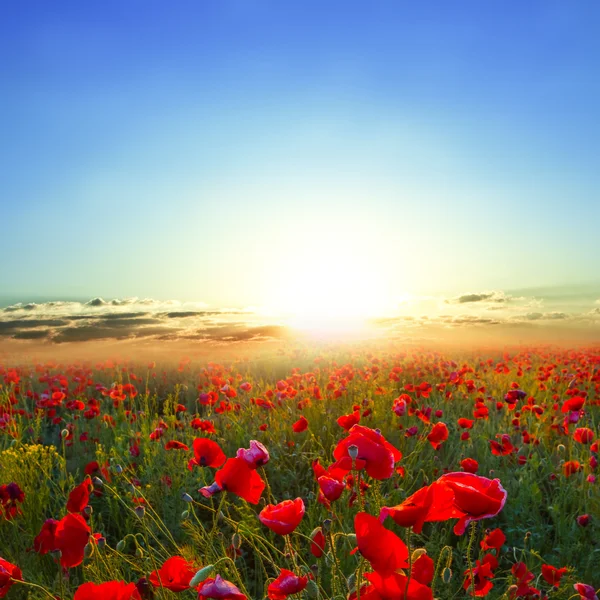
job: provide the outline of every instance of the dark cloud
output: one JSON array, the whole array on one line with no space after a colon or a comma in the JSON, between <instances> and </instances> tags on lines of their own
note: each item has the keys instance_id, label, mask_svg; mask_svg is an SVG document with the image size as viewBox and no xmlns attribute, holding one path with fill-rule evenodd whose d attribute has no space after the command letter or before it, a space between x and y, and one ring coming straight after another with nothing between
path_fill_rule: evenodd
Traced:
<instances>
[{"instance_id":1,"label":"dark cloud","mask_svg":"<svg viewBox=\"0 0 600 600\"><path fill-rule=\"evenodd\" d=\"M68 325L68 321L60 319L21 319L15 320L0 321L0 332L15 332L22 329L30 329L42 327L58 327Z\"/></svg>"},{"instance_id":2,"label":"dark cloud","mask_svg":"<svg viewBox=\"0 0 600 600\"><path fill-rule=\"evenodd\" d=\"M505 295L504 292L492 291L494 292L474 293L470 293L446 300L446 303L455 303L460 304L480 302L493 302L504 303L509 301L510 297Z\"/></svg>"},{"instance_id":3,"label":"dark cloud","mask_svg":"<svg viewBox=\"0 0 600 600\"><path fill-rule=\"evenodd\" d=\"M168 327L132 327L114 328L89 325L77 327L65 328L56 332L52 339L55 343L76 342L81 342L105 339L109 339L120 340L132 338L140 338L157 336L164 334L176 333L179 330Z\"/></svg>"}]
</instances>

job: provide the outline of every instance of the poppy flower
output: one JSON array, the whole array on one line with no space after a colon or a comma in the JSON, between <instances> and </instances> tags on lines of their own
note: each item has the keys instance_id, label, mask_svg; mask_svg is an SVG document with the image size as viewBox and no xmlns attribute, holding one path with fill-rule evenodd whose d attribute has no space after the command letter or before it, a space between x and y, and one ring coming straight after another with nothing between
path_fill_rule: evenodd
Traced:
<instances>
[{"instance_id":1,"label":"poppy flower","mask_svg":"<svg viewBox=\"0 0 600 600\"><path fill-rule=\"evenodd\" d=\"M385 576L375 572L365 574L364 578L372 584L366 588L364 596L361 589L361 600L403 600L432 600L433 597L431 589L427 586L422 584L412 577L410 579L405 575L399 573L395 573ZM350 600L356 599L356 595L351 595Z\"/></svg>"},{"instance_id":2,"label":"poppy flower","mask_svg":"<svg viewBox=\"0 0 600 600\"><path fill-rule=\"evenodd\" d=\"M203 467L207 466L212 467L220 467L226 460L226 456L218 444L214 441L208 438L195 438L193 441L193 446L194 458L188 462L188 470L192 470L194 465Z\"/></svg>"},{"instance_id":3,"label":"poppy flower","mask_svg":"<svg viewBox=\"0 0 600 600\"><path fill-rule=\"evenodd\" d=\"M457 422L459 426L460 427L464 429L470 429L472 428L475 421L465 418L459 418Z\"/></svg>"},{"instance_id":4,"label":"poppy flower","mask_svg":"<svg viewBox=\"0 0 600 600\"><path fill-rule=\"evenodd\" d=\"M438 450L442 443L448 439L448 429L445 423L441 422L437 422L433 427L429 434L427 435L427 439L430 443L434 450Z\"/></svg>"},{"instance_id":5,"label":"poppy flower","mask_svg":"<svg viewBox=\"0 0 600 600\"><path fill-rule=\"evenodd\" d=\"M349 435L338 443L333 454L337 461L345 457L350 457L348 450L352 445L358 448L356 460L364 460L366 473L375 479L380 480L390 478L394 472L394 466L402 457L402 453L386 440L380 432L360 425L355 425L349 430Z\"/></svg>"},{"instance_id":6,"label":"poppy flower","mask_svg":"<svg viewBox=\"0 0 600 600\"><path fill-rule=\"evenodd\" d=\"M577 428L574 433L573 437L575 441L584 444L591 444L594 439L594 432L589 428Z\"/></svg>"},{"instance_id":7,"label":"poppy flower","mask_svg":"<svg viewBox=\"0 0 600 600\"><path fill-rule=\"evenodd\" d=\"M498 434L497 437L501 438L501 444L493 440L490 441L490 446L492 454L499 456L504 455L508 455L512 453L518 451L511 442L510 436L507 434Z\"/></svg>"},{"instance_id":8,"label":"poppy flower","mask_svg":"<svg viewBox=\"0 0 600 600\"><path fill-rule=\"evenodd\" d=\"M344 491L346 486L344 482L326 475L324 475L318 478L318 484L321 492L328 501L332 502L338 499Z\"/></svg>"},{"instance_id":9,"label":"poppy flower","mask_svg":"<svg viewBox=\"0 0 600 600\"><path fill-rule=\"evenodd\" d=\"M481 561L476 559L476 566L472 569L468 569L463 573L466 577L462 588L470 593L469 594L475 597L483 597L487 595L494 586L491 580L494 576L492 569L496 567L492 565L497 564L492 554L488 554Z\"/></svg>"},{"instance_id":10,"label":"poppy flower","mask_svg":"<svg viewBox=\"0 0 600 600\"><path fill-rule=\"evenodd\" d=\"M321 528L319 527L314 530L311 534L311 543L310 550L311 554L317 558L319 558L323 555L325 548L326 542L325 537Z\"/></svg>"},{"instance_id":11,"label":"poppy flower","mask_svg":"<svg viewBox=\"0 0 600 600\"><path fill-rule=\"evenodd\" d=\"M286 500L275 505L267 505L259 514L259 519L263 524L276 533L280 535L286 535L294 531L301 521L305 512L304 502L300 497L293 500Z\"/></svg>"},{"instance_id":12,"label":"poppy flower","mask_svg":"<svg viewBox=\"0 0 600 600\"><path fill-rule=\"evenodd\" d=\"M373 570L384 576L389 575L400 569L407 567L409 554L406 545L397 535L383 526L377 518L362 511L355 516L354 525L358 549L363 557L370 562Z\"/></svg>"},{"instance_id":13,"label":"poppy flower","mask_svg":"<svg viewBox=\"0 0 600 600\"><path fill-rule=\"evenodd\" d=\"M90 540L91 530L81 515L73 513L69 513L56 524L56 528L54 534L54 546L53 550L61 550L60 564L64 568L71 568L77 566L83 562L85 548Z\"/></svg>"},{"instance_id":14,"label":"poppy flower","mask_svg":"<svg viewBox=\"0 0 600 600\"><path fill-rule=\"evenodd\" d=\"M69 495L66 507L67 511L71 513L81 513L88 504L90 495L90 488L91 486L90 481L87 477L86 480L72 490Z\"/></svg>"},{"instance_id":15,"label":"poppy flower","mask_svg":"<svg viewBox=\"0 0 600 600\"><path fill-rule=\"evenodd\" d=\"M165 450L183 450L188 451L189 447L185 444L179 441L175 440L169 440L165 445Z\"/></svg>"},{"instance_id":16,"label":"poppy flower","mask_svg":"<svg viewBox=\"0 0 600 600\"><path fill-rule=\"evenodd\" d=\"M153 586L166 588L174 592L180 592L189 589L189 585L197 570L192 564L180 556L173 556L166 560L163 564L160 569L155 571L150 574L149 579Z\"/></svg>"},{"instance_id":17,"label":"poppy flower","mask_svg":"<svg viewBox=\"0 0 600 600\"><path fill-rule=\"evenodd\" d=\"M585 398L580 396L574 396L563 403L562 407L561 409L562 413L573 412L579 412L582 408L585 402Z\"/></svg>"},{"instance_id":18,"label":"poppy flower","mask_svg":"<svg viewBox=\"0 0 600 600\"><path fill-rule=\"evenodd\" d=\"M198 600L210 599L231 600L247 600L247 597L232 583L223 579L219 574L214 578L208 578L201 583L198 592Z\"/></svg>"},{"instance_id":19,"label":"poppy flower","mask_svg":"<svg viewBox=\"0 0 600 600\"><path fill-rule=\"evenodd\" d=\"M6 519L10 520L22 512L18 505L24 502L25 497L24 493L17 484L13 482L14 483L0 485L0 517L3 511Z\"/></svg>"},{"instance_id":20,"label":"poppy flower","mask_svg":"<svg viewBox=\"0 0 600 600\"><path fill-rule=\"evenodd\" d=\"M580 596L580 600L599 600L593 587L589 585L581 583L576 583L573 587L577 592Z\"/></svg>"},{"instance_id":21,"label":"poppy flower","mask_svg":"<svg viewBox=\"0 0 600 600\"><path fill-rule=\"evenodd\" d=\"M462 535L470 522L496 516L503 508L508 494L498 479L491 480L477 475L463 472L456 472L444 475L438 479L438 483L450 488L454 494L454 507L463 514L454 528L455 534Z\"/></svg>"},{"instance_id":22,"label":"poppy flower","mask_svg":"<svg viewBox=\"0 0 600 600\"><path fill-rule=\"evenodd\" d=\"M269 585L267 589L269 600L284 600L290 595L296 594L302 591L306 588L308 580L308 576L297 576L292 572L286 569L281 569L279 576L271 583Z\"/></svg>"},{"instance_id":23,"label":"poppy flower","mask_svg":"<svg viewBox=\"0 0 600 600\"><path fill-rule=\"evenodd\" d=\"M474 459L470 458L465 458L459 463L464 471L470 473L477 473L479 466L478 462Z\"/></svg>"},{"instance_id":24,"label":"poppy flower","mask_svg":"<svg viewBox=\"0 0 600 600\"><path fill-rule=\"evenodd\" d=\"M565 477L569 477L575 473L579 472L582 468L582 465L577 461L568 461L563 464L563 472Z\"/></svg>"},{"instance_id":25,"label":"poppy flower","mask_svg":"<svg viewBox=\"0 0 600 600\"><path fill-rule=\"evenodd\" d=\"M558 588L560 585L560 581L563 576L568 572L566 567L561 568L557 568L553 566L547 564L543 564L541 568L542 576L548 584Z\"/></svg>"},{"instance_id":26,"label":"poppy flower","mask_svg":"<svg viewBox=\"0 0 600 600\"><path fill-rule=\"evenodd\" d=\"M38 554L44 555L56 549L55 541L56 529L59 521L52 519L47 519L44 523L40 532L34 539L34 549Z\"/></svg>"},{"instance_id":27,"label":"poppy flower","mask_svg":"<svg viewBox=\"0 0 600 600\"><path fill-rule=\"evenodd\" d=\"M104 583L98 584L91 582L85 583L79 586L74 595L73 600L142 600L135 583L126 583L123 581L110 581Z\"/></svg>"},{"instance_id":28,"label":"poppy flower","mask_svg":"<svg viewBox=\"0 0 600 600\"><path fill-rule=\"evenodd\" d=\"M422 554L413 562L411 570L411 576L423 585L430 585L433 579L435 572L435 568L434 561L426 554Z\"/></svg>"},{"instance_id":29,"label":"poppy flower","mask_svg":"<svg viewBox=\"0 0 600 600\"><path fill-rule=\"evenodd\" d=\"M295 433L300 433L305 431L308 427L308 420L303 416L301 416L299 420L295 422L292 426L292 428Z\"/></svg>"},{"instance_id":30,"label":"poppy flower","mask_svg":"<svg viewBox=\"0 0 600 600\"><path fill-rule=\"evenodd\" d=\"M8 593L15 580L22 580L22 573L20 568L0 557L0 598L5 597Z\"/></svg>"},{"instance_id":31,"label":"poppy flower","mask_svg":"<svg viewBox=\"0 0 600 600\"><path fill-rule=\"evenodd\" d=\"M257 504L265 487L265 483L255 469L251 469L243 459L237 458L229 458L220 470L215 473L215 482L210 486L203 487L198 491L205 497L210 497L217 492L224 491L230 492L235 494L252 504Z\"/></svg>"},{"instance_id":32,"label":"poppy flower","mask_svg":"<svg viewBox=\"0 0 600 600\"><path fill-rule=\"evenodd\" d=\"M482 550L494 549L498 552L506 541L506 537L502 530L497 528L492 531L486 535L486 536L480 543Z\"/></svg>"},{"instance_id":33,"label":"poppy flower","mask_svg":"<svg viewBox=\"0 0 600 600\"><path fill-rule=\"evenodd\" d=\"M347 415L343 415L338 418L336 422L340 426L347 431L351 429L355 425L359 423L360 419L360 411L355 411L352 413Z\"/></svg>"},{"instance_id":34,"label":"poppy flower","mask_svg":"<svg viewBox=\"0 0 600 600\"><path fill-rule=\"evenodd\" d=\"M436 521L441 521L462 516L462 514L454 505L454 495L451 488L435 484L423 487L406 499L400 504L393 507L383 507L380 512L380 521L382 522L389 516L399 525L403 527L412 527L415 533L420 533L425 522Z\"/></svg>"},{"instance_id":35,"label":"poppy flower","mask_svg":"<svg viewBox=\"0 0 600 600\"><path fill-rule=\"evenodd\" d=\"M270 458L269 453L265 446L260 442L256 440L250 440L250 449L239 448L237 452L236 457L245 461L249 467L254 469L267 464Z\"/></svg>"}]
</instances>

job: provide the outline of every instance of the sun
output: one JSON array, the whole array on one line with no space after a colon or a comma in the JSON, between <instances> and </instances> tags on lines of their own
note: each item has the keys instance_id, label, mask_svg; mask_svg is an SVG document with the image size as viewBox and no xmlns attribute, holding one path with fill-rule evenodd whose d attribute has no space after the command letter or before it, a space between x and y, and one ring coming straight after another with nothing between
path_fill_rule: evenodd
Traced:
<instances>
[{"instance_id":1,"label":"sun","mask_svg":"<svg viewBox=\"0 0 600 600\"><path fill-rule=\"evenodd\" d=\"M268 307L282 317L289 327L318 335L336 336L355 335L368 330L370 318L382 315L387 306L386 281L379 262L358 244L329 235L318 241L283 250L277 260L277 275L274 279L276 283L269 291Z\"/></svg>"}]
</instances>

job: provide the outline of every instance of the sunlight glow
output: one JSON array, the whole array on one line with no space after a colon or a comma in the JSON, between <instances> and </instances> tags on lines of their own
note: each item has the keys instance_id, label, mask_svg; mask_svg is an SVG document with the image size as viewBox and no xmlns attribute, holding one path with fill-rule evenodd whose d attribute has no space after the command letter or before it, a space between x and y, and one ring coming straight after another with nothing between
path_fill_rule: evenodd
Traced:
<instances>
[{"instance_id":1,"label":"sunlight glow","mask_svg":"<svg viewBox=\"0 0 600 600\"><path fill-rule=\"evenodd\" d=\"M285 249L277 260L279 276L275 288L270 290L267 305L285 321L288 326L315 335L354 335L368 332L368 319L384 314L390 303L384 269L385 263L368 250L369 244L363 246L347 235L333 234L329 231L317 236L310 236L314 241Z\"/></svg>"}]
</instances>

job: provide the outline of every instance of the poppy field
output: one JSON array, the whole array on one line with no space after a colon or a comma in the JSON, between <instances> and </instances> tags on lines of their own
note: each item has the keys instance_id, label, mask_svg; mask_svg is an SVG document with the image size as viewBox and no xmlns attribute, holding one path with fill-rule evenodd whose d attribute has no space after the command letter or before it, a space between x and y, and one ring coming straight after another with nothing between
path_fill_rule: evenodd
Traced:
<instances>
[{"instance_id":1,"label":"poppy field","mask_svg":"<svg viewBox=\"0 0 600 600\"><path fill-rule=\"evenodd\" d=\"M522 348L512 352L468 352L345 346L336 348L290 348L262 356L232 355L215 362L186 357L174 363L124 361L0 363L0 598L81 600L224 599L447 600L466 597L597 600L600 583L600 484L598 478L600 402L600 349Z\"/></svg>"}]
</instances>

